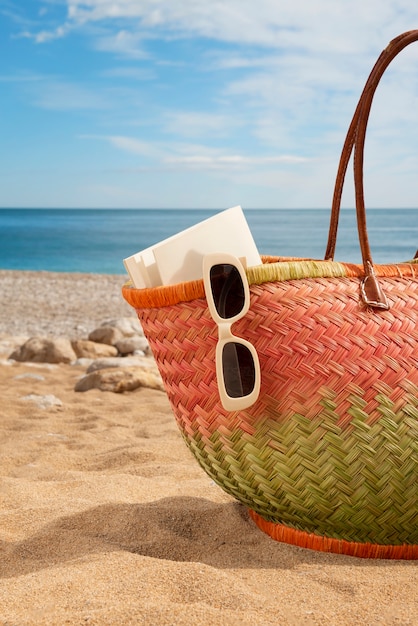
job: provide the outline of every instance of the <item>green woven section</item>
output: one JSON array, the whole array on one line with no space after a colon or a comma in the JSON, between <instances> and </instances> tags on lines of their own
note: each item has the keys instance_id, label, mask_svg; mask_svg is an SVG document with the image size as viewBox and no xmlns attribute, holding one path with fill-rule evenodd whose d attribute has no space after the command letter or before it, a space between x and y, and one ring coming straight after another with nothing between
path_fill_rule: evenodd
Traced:
<instances>
[{"instance_id":1,"label":"green woven section","mask_svg":"<svg viewBox=\"0 0 418 626\"><path fill-rule=\"evenodd\" d=\"M351 265L349 272L346 264L333 261L295 260L272 263L267 263L257 266L248 268L246 272L250 286L256 284L260 285L266 282L297 280L311 278L336 278L350 276L357 276L362 277L364 273L362 265ZM398 276L402 275L402 264L390 266L391 270L384 273L387 276ZM418 259L406 262L407 266L418 264ZM377 276L380 276L379 266L375 265Z\"/></svg>"},{"instance_id":2,"label":"green woven section","mask_svg":"<svg viewBox=\"0 0 418 626\"><path fill-rule=\"evenodd\" d=\"M339 417L335 404L328 399L323 399L323 412L313 421L298 414L293 415L283 423L267 418L255 425L255 432L251 435L238 428L231 429L229 433L217 431L203 441L198 431L192 439L186 437L187 443L205 471L227 492L268 520L287 525L296 529L351 541L396 545L406 544L418 544L418 397L409 393L401 411L396 412L392 401L382 395L378 398L381 418L371 426L367 422L367 415L361 410L362 398L354 398L351 409L352 421L350 426L343 429L337 425Z\"/></svg>"},{"instance_id":3,"label":"green woven section","mask_svg":"<svg viewBox=\"0 0 418 626\"><path fill-rule=\"evenodd\" d=\"M247 268L247 275L249 284L261 284L272 281L284 281L308 278L335 277L342 277L347 276L347 270L343 263L308 260L310 261L298 261L274 263L268 263L258 266Z\"/></svg>"}]
</instances>

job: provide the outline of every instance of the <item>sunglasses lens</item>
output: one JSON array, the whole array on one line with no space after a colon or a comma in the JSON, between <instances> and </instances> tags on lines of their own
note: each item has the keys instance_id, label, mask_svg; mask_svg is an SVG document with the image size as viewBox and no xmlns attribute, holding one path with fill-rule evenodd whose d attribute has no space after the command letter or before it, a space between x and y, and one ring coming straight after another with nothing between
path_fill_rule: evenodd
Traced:
<instances>
[{"instance_id":1,"label":"sunglasses lens","mask_svg":"<svg viewBox=\"0 0 418 626\"><path fill-rule=\"evenodd\" d=\"M249 349L243 344L231 341L224 345L222 354L223 374L226 392L231 397L235 398L244 397L250 394L254 390L256 373L253 357Z\"/></svg>"},{"instance_id":2,"label":"sunglasses lens","mask_svg":"<svg viewBox=\"0 0 418 626\"><path fill-rule=\"evenodd\" d=\"M219 316L225 319L233 318L243 310L245 302L245 296L244 287L241 276L237 268L233 265L225 263L212 266L210 270L210 278L213 297L215 306Z\"/></svg>"}]
</instances>

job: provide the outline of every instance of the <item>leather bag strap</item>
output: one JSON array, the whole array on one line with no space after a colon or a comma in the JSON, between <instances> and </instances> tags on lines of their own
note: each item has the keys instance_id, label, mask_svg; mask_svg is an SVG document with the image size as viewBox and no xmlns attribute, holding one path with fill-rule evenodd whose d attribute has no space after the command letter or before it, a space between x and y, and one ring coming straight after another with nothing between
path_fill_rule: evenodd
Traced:
<instances>
[{"instance_id":1,"label":"leather bag strap","mask_svg":"<svg viewBox=\"0 0 418 626\"><path fill-rule=\"evenodd\" d=\"M370 74L361 95L346 136L341 155L335 183L328 240L325 259L330 260L334 259L342 194L346 172L351 156L354 150L353 166L354 170L355 195L358 233L365 275L361 285L361 295L365 304L372 307L382 309L388 309L389 305L375 275L367 231L366 214L363 181L364 147L368 120L375 91L386 69L393 59L408 45L418 40L418 30L413 30L402 34L391 41L385 50L381 53Z\"/></svg>"}]
</instances>

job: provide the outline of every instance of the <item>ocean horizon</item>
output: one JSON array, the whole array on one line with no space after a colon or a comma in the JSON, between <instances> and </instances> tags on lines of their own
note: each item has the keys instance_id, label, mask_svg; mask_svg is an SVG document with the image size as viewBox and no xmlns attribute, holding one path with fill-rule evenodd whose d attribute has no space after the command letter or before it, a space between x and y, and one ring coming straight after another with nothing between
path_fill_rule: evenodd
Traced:
<instances>
[{"instance_id":1,"label":"ocean horizon","mask_svg":"<svg viewBox=\"0 0 418 626\"><path fill-rule=\"evenodd\" d=\"M0 213L0 269L113 274L125 274L123 259L218 213L222 209L87 209L1 208ZM329 227L330 209L253 209L244 209L244 213L260 253L271 255L305 257L320 259L324 257ZM418 208L386 209L368 209L367 218L369 238L374 261L378 263L391 263L412 259L418 247ZM357 263L361 262L355 209L342 209L335 260Z\"/></svg>"}]
</instances>

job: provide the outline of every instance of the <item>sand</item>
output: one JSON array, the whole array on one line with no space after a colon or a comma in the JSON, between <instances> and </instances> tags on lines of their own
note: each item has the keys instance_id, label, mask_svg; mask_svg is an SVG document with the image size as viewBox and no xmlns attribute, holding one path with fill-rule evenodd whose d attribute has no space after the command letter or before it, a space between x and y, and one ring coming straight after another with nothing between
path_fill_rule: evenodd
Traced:
<instances>
[{"instance_id":1,"label":"sand","mask_svg":"<svg viewBox=\"0 0 418 626\"><path fill-rule=\"evenodd\" d=\"M95 391L74 393L74 383L84 372L82 366L7 364L2 354L0 368L0 625L129 624L152 626L169 625L390 625L418 624L418 562L367 560L315 552L274 542L252 523L245 508L222 491L199 467L182 440L164 392L142 389L123 394ZM4 271L0 273L0 334L24 336L38 334L65 336L83 335L104 319L132 313L119 296L123 277L109 277ZM62 403L40 408L25 396L51 396Z\"/></svg>"}]
</instances>

